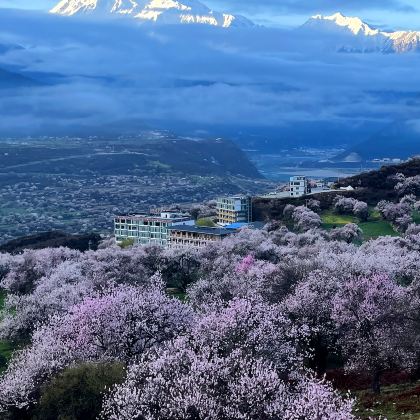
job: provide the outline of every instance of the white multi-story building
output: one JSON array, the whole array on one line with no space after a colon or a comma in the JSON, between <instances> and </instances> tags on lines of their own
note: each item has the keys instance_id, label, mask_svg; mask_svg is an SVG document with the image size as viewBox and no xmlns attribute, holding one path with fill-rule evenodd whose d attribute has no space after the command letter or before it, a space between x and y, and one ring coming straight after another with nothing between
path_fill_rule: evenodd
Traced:
<instances>
[{"instance_id":1,"label":"white multi-story building","mask_svg":"<svg viewBox=\"0 0 420 420\"><path fill-rule=\"evenodd\" d=\"M132 240L134 244L153 244L163 246L167 246L169 237L168 227L175 225L179 225L194 226L195 222L190 215L171 212L163 212L158 215L136 215L116 216L114 219L114 232L117 243L121 243L126 240Z\"/></svg>"},{"instance_id":2,"label":"white multi-story building","mask_svg":"<svg viewBox=\"0 0 420 420\"><path fill-rule=\"evenodd\" d=\"M228 197L222 198L217 199L217 212L218 224L223 226L228 225L234 223L248 223L252 221L252 201L251 197L247 196L236 196L232 197Z\"/></svg>"},{"instance_id":3,"label":"white multi-story building","mask_svg":"<svg viewBox=\"0 0 420 420\"><path fill-rule=\"evenodd\" d=\"M309 193L308 185L308 181L306 177L304 176L293 176L295 177L290 177L290 181L289 186L290 186L289 191L291 197L300 197L305 195Z\"/></svg>"}]
</instances>

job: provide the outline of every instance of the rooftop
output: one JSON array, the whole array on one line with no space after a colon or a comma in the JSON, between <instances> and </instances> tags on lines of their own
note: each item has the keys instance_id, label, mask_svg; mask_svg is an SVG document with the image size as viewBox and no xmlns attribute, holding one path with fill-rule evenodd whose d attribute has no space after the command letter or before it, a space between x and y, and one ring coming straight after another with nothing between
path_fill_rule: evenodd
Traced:
<instances>
[{"instance_id":1,"label":"rooftop","mask_svg":"<svg viewBox=\"0 0 420 420\"><path fill-rule=\"evenodd\" d=\"M236 233L236 230L234 229L215 228L209 227L192 226L178 225L174 225L168 228L170 230L174 230L184 232L196 233L201 234L206 234L216 236L223 236L232 234Z\"/></svg>"},{"instance_id":2,"label":"rooftop","mask_svg":"<svg viewBox=\"0 0 420 420\"><path fill-rule=\"evenodd\" d=\"M264 222L260 222L256 221L258 222L248 222L250 223L244 222L239 222L230 224L225 226L225 229L240 229L246 227L252 229L261 229L265 226Z\"/></svg>"},{"instance_id":3,"label":"rooftop","mask_svg":"<svg viewBox=\"0 0 420 420\"><path fill-rule=\"evenodd\" d=\"M159 215L155 214L156 215L144 214L133 214L119 215L115 216L115 219L122 218L138 220L144 220L163 221L161 222L170 221L181 221L192 220L192 217L188 214L170 214L164 213Z\"/></svg>"},{"instance_id":4,"label":"rooftop","mask_svg":"<svg viewBox=\"0 0 420 420\"><path fill-rule=\"evenodd\" d=\"M233 196L218 197L217 200L217 201L224 200L243 200L248 199L251 197L248 195L235 195Z\"/></svg>"}]
</instances>

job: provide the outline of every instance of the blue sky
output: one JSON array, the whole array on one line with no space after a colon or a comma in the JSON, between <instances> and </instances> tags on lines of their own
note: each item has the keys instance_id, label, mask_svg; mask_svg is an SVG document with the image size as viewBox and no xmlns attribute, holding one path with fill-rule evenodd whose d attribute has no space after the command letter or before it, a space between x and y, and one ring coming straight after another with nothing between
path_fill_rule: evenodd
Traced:
<instances>
[{"instance_id":1,"label":"blue sky","mask_svg":"<svg viewBox=\"0 0 420 420\"><path fill-rule=\"evenodd\" d=\"M53 0L2 0L1 4L3 8L4 7L10 7L26 9L37 9L46 10L52 5L54 5L55 1Z\"/></svg>"},{"instance_id":2,"label":"blue sky","mask_svg":"<svg viewBox=\"0 0 420 420\"><path fill-rule=\"evenodd\" d=\"M203 0L204 3L213 8L243 14L260 23L275 26L293 26L301 24L308 16L318 13L329 13L340 11L346 14L359 16L368 22L379 27L395 29L411 29L420 30L420 0L300 0ZM47 10L58 2L58 0L0 0L1 7L9 7L29 9Z\"/></svg>"}]
</instances>

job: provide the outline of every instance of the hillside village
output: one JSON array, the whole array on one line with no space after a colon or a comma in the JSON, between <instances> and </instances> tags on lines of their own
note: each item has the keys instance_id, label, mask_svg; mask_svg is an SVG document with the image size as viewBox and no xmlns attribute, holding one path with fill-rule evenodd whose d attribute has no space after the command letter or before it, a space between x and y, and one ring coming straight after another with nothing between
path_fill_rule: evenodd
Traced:
<instances>
[{"instance_id":1,"label":"hillside village","mask_svg":"<svg viewBox=\"0 0 420 420\"><path fill-rule=\"evenodd\" d=\"M245 227L252 228L260 228L264 227L264 222L254 220L252 198L251 196L238 195L227 197L219 197L214 208L215 217L202 220L197 224L190 214L171 211L163 211L148 215L122 215L115 217L114 222L115 228L114 232L117 243L121 244L133 242L133 244L153 244L163 246L205 246L211 241L219 241ZM261 196L263 198L298 198L335 191L339 192L355 190L351 186L334 189L334 183L321 180L310 180L304 176L292 176L287 186L280 192L276 192ZM203 226L203 222L207 224L211 226Z\"/></svg>"},{"instance_id":2,"label":"hillside village","mask_svg":"<svg viewBox=\"0 0 420 420\"><path fill-rule=\"evenodd\" d=\"M88 234L92 232L108 235L113 233L112 217L119 213L147 212L151 207L163 207L171 203L202 203L214 197L233 194L243 191L251 194L272 189L275 183L263 178L242 151L231 142L219 140L188 140L164 131L154 132L146 131L132 137L128 136L117 140L99 137L81 138L34 138L27 142L23 140L7 140L0 145L0 177L0 245L14 239L25 236L52 230L76 234Z\"/></svg>"},{"instance_id":3,"label":"hillside village","mask_svg":"<svg viewBox=\"0 0 420 420\"><path fill-rule=\"evenodd\" d=\"M197 185L196 191L201 191L202 200L194 195L194 202L188 204L187 196L176 205L167 205L162 189L162 201L154 202L150 196L148 212L143 210L146 206L142 203L138 212L136 203L139 196L134 184L122 196L118 196L118 184L112 194L113 200L120 204L112 210L108 209L105 213L92 210L88 217L83 217L83 224L75 218L70 226L67 220L62 220L63 224L57 224L51 216L45 221L34 214L32 222L18 222L19 229L14 236L5 237L0 249L7 250L30 248L38 248L44 246L69 246L83 250L97 247L101 239L99 233L103 238L114 236L123 247L136 243L149 243L169 246L171 231L174 238L172 246L192 245L203 246L210 241L219 241L246 226L260 228L270 222L278 222L291 229L293 224L284 215L286 205L311 207L318 213L321 220L319 226L327 232L335 228L341 228L348 224L357 224L361 230L364 240L384 235L396 236L402 233L393 220L389 220L376 209L378 203L384 200L395 203L402 199L395 189L397 183L391 179L400 172L408 178L415 178L420 171L420 158L414 158L404 163L384 166L379 170L362 173L354 177L339 180L325 179L312 179L308 177L292 177L288 184L279 186L274 190L274 183L266 183L258 181L247 183L243 179L242 190L256 192L251 195L245 193L229 195L208 188L207 184ZM345 214L336 210L334 201L337 195L367 203L368 209L368 218L361 219L348 210ZM414 210L412 214L414 223L419 221L418 212ZM270 184L272 192L257 193L258 189L264 188L269 191ZM7 219L7 226L15 225L12 220ZM95 188L95 183L84 188L85 193L88 188ZM151 192L154 184L150 181ZM139 178L135 178L135 183L139 183ZM31 227L38 222L36 229ZM53 207L47 199L46 204Z\"/></svg>"},{"instance_id":4,"label":"hillside village","mask_svg":"<svg viewBox=\"0 0 420 420\"><path fill-rule=\"evenodd\" d=\"M301 217L313 217L312 223L304 226L308 229L322 227L333 232L350 225L356 230L354 239L368 239L384 235L396 236L410 225L420 222L419 204L416 199L418 176L406 178L401 172L395 174L394 189L403 188L405 195L413 198L402 198L400 213L396 218L378 204L371 201L367 203L356 198L361 194L366 195L366 189L362 184L361 177L335 182L324 180L312 180L304 176L292 176L290 182L279 191L254 197L243 195L220 197L199 218L199 211L194 219L190 213L170 210L155 211L151 214L117 215L114 220L114 233L117 243L124 246L132 244L151 244L172 247L194 246L202 247L213 241L220 241L243 228L257 229L274 220L280 221L289 226L293 217L293 209L302 208L306 209ZM407 164L394 167L395 171L418 164L420 159L413 159ZM270 213L270 207L279 206L280 211ZM362 176L375 178L375 171ZM405 183L411 184L405 192ZM387 175L388 181L392 175Z\"/></svg>"}]
</instances>

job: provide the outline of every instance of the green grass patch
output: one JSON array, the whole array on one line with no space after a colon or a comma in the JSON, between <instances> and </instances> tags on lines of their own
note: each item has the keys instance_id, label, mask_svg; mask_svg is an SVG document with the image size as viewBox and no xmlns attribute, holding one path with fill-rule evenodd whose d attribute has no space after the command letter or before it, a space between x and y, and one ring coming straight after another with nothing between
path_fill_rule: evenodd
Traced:
<instances>
[{"instance_id":1,"label":"green grass patch","mask_svg":"<svg viewBox=\"0 0 420 420\"><path fill-rule=\"evenodd\" d=\"M376 221L383 220L381 215L379 211L377 210L374 209L376 208L369 207L369 220L372 221Z\"/></svg>"},{"instance_id":2,"label":"green grass patch","mask_svg":"<svg viewBox=\"0 0 420 420\"><path fill-rule=\"evenodd\" d=\"M355 217L350 215L344 215L336 214L332 212L329 211L322 214L321 213L321 218L323 222L323 228L327 230L330 230L334 228L338 228L350 223L357 223L358 221L359 220Z\"/></svg>"},{"instance_id":3,"label":"green grass patch","mask_svg":"<svg viewBox=\"0 0 420 420\"><path fill-rule=\"evenodd\" d=\"M420 224L420 211L414 211L413 214L413 220L416 224Z\"/></svg>"},{"instance_id":4,"label":"green grass patch","mask_svg":"<svg viewBox=\"0 0 420 420\"><path fill-rule=\"evenodd\" d=\"M120 248L125 249L130 247L134 245L135 243L135 242L134 238L129 238L125 239L119 243Z\"/></svg>"},{"instance_id":5,"label":"green grass patch","mask_svg":"<svg viewBox=\"0 0 420 420\"><path fill-rule=\"evenodd\" d=\"M0 341L0 373L1 373L5 370L14 350L16 349L15 347L11 342L7 341Z\"/></svg>"},{"instance_id":6,"label":"green grass patch","mask_svg":"<svg viewBox=\"0 0 420 420\"><path fill-rule=\"evenodd\" d=\"M0 341L0 373L4 371L5 370L13 352L15 349L15 347L11 342L7 341ZM6 292L5 294L4 290L0 290L0 310L3 310L6 297Z\"/></svg>"},{"instance_id":7,"label":"green grass patch","mask_svg":"<svg viewBox=\"0 0 420 420\"><path fill-rule=\"evenodd\" d=\"M364 237L365 241L373 238L377 238L381 236L397 236L399 235L388 221L380 220L371 221L359 223L359 226L363 232Z\"/></svg>"},{"instance_id":8,"label":"green grass patch","mask_svg":"<svg viewBox=\"0 0 420 420\"><path fill-rule=\"evenodd\" d=\"M186 293L177 288L168 288L167 287L166 292L170 297L172 297L176 298L183 302L187 301L186 300Z\"/></svg>"},{"instance_id":9,"label":"green grass patch","mask_svg":"<svg viewBox=\"0 0 420 420\"><path fill-rule=\"evenodd\" d=\"M420 419L420 381L415 383L394 385L383 387L381 395L376 395L369 391L362 391L355 393L358 400L356 415L361 417L361 419L378 418L382 418L408 420L416 420Z\"/></svg>"},{"instance_id":10,"label":"green grass patch","mask_svg":"<svg viewBox=\"0 0 420 420\"><path fill-rule=\"evenodd\" d=\"M362 222L356 217L351 215L343 215L337 214L332 211L327 211L320 215L323 222L323 229L329 230L342 227L347 224L352 223L357 223L363 232L364 240L367 240L377 238L381 236L397 236L399 235L388 221L383 220L379 212L370 207L369 220Z\"/></svg>"},{"instance_id":11,"label":"green grass patch","mask_svg":"<svg viewBox=\"0 0 420 420\"><path fill-rule=\"evenodd\" d=\"M217 226L211 218L202 218L197 220L196 225L200 227L215 227Z\"/></svg>"},{"instance_id":12,"label":"green grass patch","mask_svg":"<svg viewBox=\"0 0 420 420\"><path fill-rule=\"evenodd\" d=\"M0 289L0 311L3 310L4 306L5 298L6 300L6 295L5 291Z\"/></svg>"}]
</instances>

